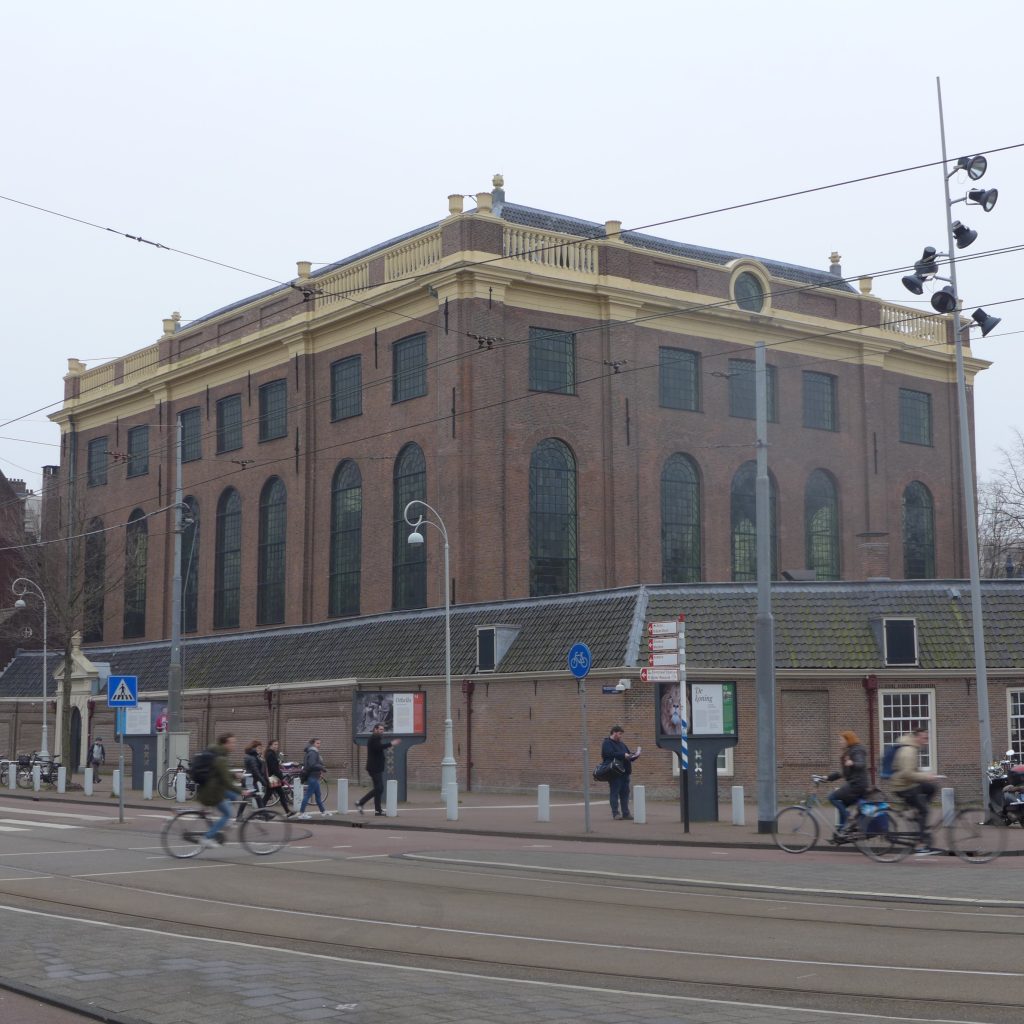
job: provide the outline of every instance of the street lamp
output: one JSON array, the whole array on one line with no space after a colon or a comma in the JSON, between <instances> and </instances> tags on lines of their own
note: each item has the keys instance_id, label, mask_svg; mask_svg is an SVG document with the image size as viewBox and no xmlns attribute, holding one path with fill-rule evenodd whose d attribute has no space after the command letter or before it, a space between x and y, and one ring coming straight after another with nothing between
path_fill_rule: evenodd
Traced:
<instances>
[{"instance_id":1,"label":"street lamp","mask_svg":"<svg viewBox=\"0 0 1024 1024\"><path fill-rule=\"evenodd\" d=\"M20 610L27 607L24 597L26 593L31 592L38 596L42 603L43 615L42 721L41 746L39 753L44 756L48 756L47 701L47 604L45 596L40 586L36 583L26 578L18 578L12 584L12 591L18 598L14 607Z\"/></svg>"},{"instance_id":2,"label":"street lamp","mask_svg":"<svg viewBox=\"0 0 1024 1024\"><path fill-rule=\"evenodd\" d=\"M445 649L445 714L444 753L442 761L442 798L448 802L450 789L457 793L457 765L453 750L453 729L451 703L451 624L449 589L449 538L443 519L437 511L424 501L415 498L404 507L404 521L414 529L407 540L413 546L425 544L421 526L430 525L440 532L444 541ZM410 518L412 510L418 505L434 516L433 520L425 518L421 513L415 522Z\"/></svg>"}]
</instances>

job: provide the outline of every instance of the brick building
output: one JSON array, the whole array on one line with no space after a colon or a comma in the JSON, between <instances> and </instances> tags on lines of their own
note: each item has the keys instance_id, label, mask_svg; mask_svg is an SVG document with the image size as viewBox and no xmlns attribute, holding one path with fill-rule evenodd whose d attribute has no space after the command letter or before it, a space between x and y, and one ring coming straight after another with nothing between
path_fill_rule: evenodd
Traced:
<instances>
[{"instance_id":1,"label":"brick building","mask_svg":"<svg viewBox=\"0 0 1024 1024\"><path fill-rule=\"evenodd\" d=\"M70 359L59 423L63 441L60 468L48 470L46 494L98 531L85 545L84 564L98 585L83 624L87 644L164 638L169 634L173 533L174 434L182 423L184 492L192 511L182 558L186 636L302 623L443 604L440 536L428 530L424 547L409 547L401 509L414 497L428 501L444 517L451 543L451 595L460 604L650 583L754 579L754 343L768 343L770 465L775 493L776 572L809 569L819 580L964 576L953 360L949 320L889 304L874 296L866 278L856 290L836 271L820 271L701 248L511 204L498 178L470 211L453 195L446 218L314 272L299 262L297 279L183 325L171 316L158 342L92 370ZM968 380L985 365L967 354Z\"/></svg>"}]
</instances>

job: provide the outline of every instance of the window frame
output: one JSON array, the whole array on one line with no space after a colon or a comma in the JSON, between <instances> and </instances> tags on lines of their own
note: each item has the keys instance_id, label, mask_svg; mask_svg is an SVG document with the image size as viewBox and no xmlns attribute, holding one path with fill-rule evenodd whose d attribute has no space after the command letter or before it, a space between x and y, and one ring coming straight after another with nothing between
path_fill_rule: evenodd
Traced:
<instances>
[{"instance_id":1,"label":"window frame","mask_svg":"<svg viewBox=\"0 0 1024 1024\"><path fill-rule=\"evenodd\" d=\"M125 534L125 560L123 586L122 619L122 639L143 639L146 634L149 539L147 516L137 507L128 518ZM140 558L136 557L133 545L142 552ZM135 563L129 568L130 556Z\"/></svg>"},{"instance_id":2,"label":"window frame","mask_svg":"<svg viewBox=\"0 0 1024 1024\"><path fill-rule=\"evenodd\" d=\"M663 461L659 482L661 572L661 583L679 583L700 582L702 577L702 484L700 471L695 459L683 452L673 452ZM670 518L666 515L669 497L667 488L692 488L692 494L687 495L683 500L691 503L694 514L689 521L680 517ZM669 550L694 547L691 560L688 564L692 574L668 572L670 565L678 564L666 556ZM687 481L666 478L669 469L677 465L684 465L692 475L692 479ZM669 526L675 531L673 536L678 538L676 543L670 543ZM696 543L686 544L687 536ZM687 578L675 578L680 575Z\"/></svg>"},{"instance_id":3,"label":"window frame","mask_svg":"<svg viewBox=\"0 0 1024 1024\"><path fill-rule=\"evenodd\" d=\"M260 491L258 510L257 572L256 589L256 626L279 625L287 620L287 523L288 501L287 487L279 476L274 475L266 481Z\"/></svg>"},{"instance_id":4,"label":"window frame","mask_svg":"<svg viewBox=\"0 0 1024 1024\"><path fill-rule=\"evenodd\" d=\"M911 444L928 447L934 447L934 431L933 398L932 393L910 388L899 387L899 439L901 443ZM925 412L924 424L927 431L921 432L910 429L915 426L911 412L912 406L909 402L917 402L916 408L923 408ZM927 440L921 440L919 436L909 436L913 433L927 434Z\"/></svg>"},{"instance_id":5,"label":"window frame","mask_svg":"<svg viewBox=\"0 0 1024 1024\"><path fill-rule=\"evenodd\" d=\"M574 451L565 441L556 437L547 437L538 442L531 451L528 478L529 517L528 530L528 572L530 597L539 597L580 592L579 463ZM557 472L559 485L564 479L565 508L555 507L555 502L548 502L549 508L540 508L545 496L557 495L551 485ZM557 467L538 464L545 454L544 449L556 451L565 459L564 466ZM565 532L564 548L561 554L546 553L554 550L550 542L561 532ZM558 519L564 520L564 531L559 529ZM558 588L557 583L564 577L565 587Z\"/></svg>"},{"instance_id":6,"label":"window frame","mask_svg":"<svg viewBox=\"0 0 1024 1024\"><path fill-rule=\"evenodd\" d=\"M106 581L107 539L102 518L94 516L88 523L84 546L84 579L91 581L84 593L83 610L83 643L98 643L104 640Z\"/></svg>"},{"instance_id":7,"label":"window frame","mask_svg":"<svg viewBox=\"0 0 1024 1024\"><path fill-rule=\"evenodd\" d=\"M194 496L188 495L183 498L183 504L189 508L188 516L192 523L182 525L182 538L180 571L182 583L181 604L181 633L192 633L198 631L198 597L200 544L201 540L199 504Z\"/></svg>"},{"instance_id":8,"label":"window frame","mask_svg":"<svg viewBox=\"0 0 1024 1024\"><path fill-rule=\"evenodd\" d=\"M935 519L935 500L932 491L922 480L912 480L904 488L901 497L901 517L900 530L903 561L903 575L905 579L937 579L936 561L937 557ZM927 525L930 532L929 544L925 545L915 541L915 547L924 552L925 572L919 575L909 575L907 571L908 567L908 553L907 508L907 493L916 486L927 498L929 503L928 508L930 519ZM922 509L924 505L915 505L914 510Z\"/></svg>"},{"instance_id":9,"label":"window frame","mask_svg":"<svg viewBox=\"0 0 1024 1024\"><path fill-rule=\"evenodd\" d=\"M837 402L838 396L838 383L836 375L815 371L802 371L803 423L804 428L835 432L839 432L839 426ZM820 422L811 422L814 406L813 395L809 394L809 385L812 381L822 385L827 385L827 401L818 405L827 406Z\"/></svg>"},{"instance_id":10,"label":"window frame","mask_svg":"<svg viewBox=\"0 0 1024 1024\"><path fill-rule=\"evenodd\" d=\"M243 428L242 402L240 392L217 399L216 408L216 453L221 454L242 449L244 443ZM234 412L237 408L237 422L227 422L227 412L230 408ZM237 444L229 443L235 436L237 430ZM232 433L232 438L227 437L229 429Z\"/></svg>"},{"instance_id":11,"label":"window frame","mask_svg":"<svg viewBox=\"0 0 1024 1024\"><path fill-rule=\"evenodd\" d=\"M90 440L87 445L87 487L104 486L108 483L109 461L109 437L105 435Z\"/></svg>"},{"instance_id":12,"label":"window frame","mask_svg":"<svg viewBox=\"0 0 1024 1024\"><path fill-rule=\"evenodd\" d=\"M1024 688L1016 687L1008 687L1006 692L1007 696L1007 702L1008 748L1012 747L1016 752L1018 756L1024 755ZM1014 706L1016 702L1017 714L1014 713ZM1015 718L1019 724L1014 725Z\"/></svg>"},{"instance_id":13,"label":"window frame","mask_svg":"<svg viewBox=\"0 0 1024 1024\"><path fill-rule=\"evenodd\" d=\"M528 331L528 391L552 394L576 395L577 379L576 336L575 332L531 326ZM550 378L550 387L545 382L544 377ZM560 353L556 350L560 346L565 350Z\"/></svg>"},{"instance_id":14,"label":"window frame","mask_svg":"<svg viewBox=\"0 0 1024 1024\"><path fill-rule=\"evenodd\" d=\"M178 418L181 425L181 463L196 461L202 459L202 412L198 405L179 411ZM190 413L194 415L194 437L190 435L190 425L193 419ZM194 447L195 454L191 454Z\"/></svg>"},{"instance_id":15,"label":"window frame","mask_svg":"<svg viewBox=\"0 0 1024 1024\"><path fill-rule=\"evenodd\" d=\"M936 726L936 689L932 687L922 687L904 688L892 687L878 689L878 735L882 752L890 744L913 729L914 723L926 721L929 734L929 741L926 749L919 754L919 763L921 770L936 773L939 762L938 758ZM919 716L907 715L886 717L886 698L897 697L926 697L928 704L928 716L925 720ZM899 721L905 723L897 730L886 730L886 722Z\"/></svg>"},{"instance_id":16,"label":"window frame","mask_svg":"<svg viewBox=\"0 0 1024 1024\"><path fill-rule=\"evenodd\" d=\"M424 332L394 341L392 348L392 404L398 404L428 395L427 370L427 336ZM414 352L416 365L411 367Z\"/></svg>"},{"instance_id":17,"label":"window frame","mask_svg":"<svg viewBox=\"0 0 1024 1024\"><path fill-rule=\"evenodd\" d=\"M392 511L393 521L392 544L392 610L404 610L427 607L427 555L428 537L424 533L424 544L408 545L408 537L411 529L404 517L404 508L412 500L427 501L427 462L422 447L413 441L402 447L395 459L392 472ZM416 460L417 465L406 469L406 460ZM445 587L450 587L450 581L444 580Z\"/></svg>"},{"instance_id":18,"label":"window frame","mask_svg":"<svg viewBox=\"0 0 1024 1024\"><path fill-rule=\"evenodd\" d=\"M816 580L838 580L842 578L842 534L840 520L839 487L832 474L819 467L810 473L805 484L804 497L804 528L805 568L815 571ZM831 512L831 528L827 534L828 547L832 556L830 565L825 567L828 574L821 575L821 567L817 566L815 555L824 549L820 539L826 536L826 530L814 528L814 517L825 508ZM822 500L823 493L812 494L812 487L822 480L830 489L829 502ZM811 507L812 501L817 503L812 513Z\"/></svg>"},{"instance_id":19,"label":"window frame","mask_svg":"<svg viewBox=\"0 0 1024 1024\"><path fill-rule=\"evenodd\" d=\"M683 411L702 412L701 375L701 357L699 352L672 346L659 346L659 403L660 407ZM670 365L674 360L678 364L690 363L689 368L692 379L677 390L672 388L670 378L675 375L684 376L686 371ZM672 400L677 393L681 393L688 389L692 395L685 396L679 401ZM687 399L692 400L692 404L686 404Z\"/></svg>"},{"instance_id":20,"label":"window frame","mask_svg":"<svg viewBox=\"0 0 1024 1024\"><path fill-rule=\"evenodd\" d=\"M243 507L240 492L235 487L228 487L219 496L215 514L213 604L213 626L214 630L238 628L240 624L241 602ZM237 547L226 548L226 534L229 515L234 519L237 536ZM225 615L225 595L234 594L234 621L226 621L232 617ZM227 511L227 505L233 498L237 500L236 511ZM233 574L232 586L225 586L225 580L229 571ZM228 555L234 556L229 565Z\"/></svg>"},{"instance_id":21,"label":"window frame","mask_svg":"<svg viewBox=\"0 0 1024 1024\"><path fill-rule=\"evenodd\" d=\"M885 666L898 669L920 667L920 640L918 626L916 618L912 616L883 616L882 621L882 632L883 662ZM914 658L913 662L890 661L888 640L889 636L886 626L891 622L910 622L913 626L914 648Z\"/></svg>"},{"instance_id":22,"label":"window frame","mask_svg":"<svg viewBox=\"0 0 1024 1024\"><path fill-rule=\"evenodd\" d=\"M149 425L140 425L127 430L127 446L128 450L126 474L128 478L149 475ZM144 438L144 451L140 453L133 451L135 439L139 437ZM141 461L141 468L138 467Z\"/></svg>"},{"instance_id":23,"label":"window frame","mask_svg":"<svg viewBox=\"0 0 1024 1024\"><path fill-rule=\"evenodd\" d=\"M259 442L261 443L286 437L288 432L288 412L287 391L288 383L286 377L261 384L258 391L259 427ZM271 402L280 403L280 408L271 408ZM273 428L277 432L270 432ZM279 417L280 423L276 422Z\"/></svg>"},{"instance_id":24,"label":"window frame","mask_svg":"<svg viewBox=\"0 0 1024 1024\"><path fill-rule=\"evenodd\" d=\"M328 571L328 618L352 617L360 613L361 595L363 496L363 480L356 460L346 459L338 463L331 480L330 548ZM342 495L358 490L358 514L344 509ZM353 593L354 600L344 601L345 596ZM350 563L344 559L347 554L353 555ZM344 487L346 473L350 482ZM351 521L356 519L357 525L351 525Z\"/></svg>"},{"instance_id":25,"label":"window frame","mask_svg":"<svg viewBox=\"0 0 1024 1024\"><path fill-rule=\"evenodd\" d=\"M331 410L331 421L335 422L362 415L362 374L361 370L362 358L359 353L332 362L330 366ZM340 378L348 367L354 367L356 379L354 386L346 393L342 388ZM347 396L352 398L353 411L345 411L344 405Z\"/></svg>"},{"instance_id":26,"label":"window frame","mask_svg":"<svg viewBox=\"0 0 1024 1024\"><path fill-rule=\"evenodd\" d=\"M728 360L729 405L729 417L756 420L756 360L732 358ZM766 368L768 397L767 406L767 421L774 423L778 422L777 374L775 364L767 363ZM742 411L749 399L749 415ZM749 397L739 389L748 387L750 391ZM751 383L746 384L747 377Z\"/></svg>"}]
</instances>

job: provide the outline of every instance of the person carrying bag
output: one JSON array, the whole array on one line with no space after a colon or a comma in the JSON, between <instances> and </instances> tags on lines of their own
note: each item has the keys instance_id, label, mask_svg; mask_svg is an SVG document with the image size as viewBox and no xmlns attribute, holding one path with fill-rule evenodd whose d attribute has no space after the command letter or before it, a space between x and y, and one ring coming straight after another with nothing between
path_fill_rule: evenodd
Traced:
<instances>
[{"instance_id":1,"label":"person carrying bag","mask_svg":"<svg viewBox=\"0 0 1024 1024\"><path fill-rule=\"evenodd\" d=\"M609 796L613 819L631 820L632 816L629 810L630 777L633 763L641 754L643 748L639 747L632 753L622 739L624 731L622 725L613 725L602 744L601 754L603 764L594 772L597 779L597 771L608 765L602 776L609 784Z\"/></svg>"}]
</instances>

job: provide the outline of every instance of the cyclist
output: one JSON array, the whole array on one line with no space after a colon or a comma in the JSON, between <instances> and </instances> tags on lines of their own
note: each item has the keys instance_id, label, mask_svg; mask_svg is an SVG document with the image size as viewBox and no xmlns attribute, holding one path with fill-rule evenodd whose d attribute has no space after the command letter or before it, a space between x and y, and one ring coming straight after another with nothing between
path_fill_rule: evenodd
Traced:
<instances>
[{"instance_id":1,"label":"cyclist","mask_svg":"<svg viewBox=\"0 0 1024 1024\"><path fill-rule=\"evenodd\" d=\"M936 791L936 776L920 769L920 748L928 745L929 735L927 728L918 728L897 739L897 749L893 761L893 773L890 784L892 789L916 814L918 821L918 842L915 852L915 856L927 856L942 853L931 847L931 839L928 827L928 815L930 802Z\"/></svg>"},{"instance_id":2,"label":"cyclist","mask_svg":"<svg viewBox=\"0 0 1024 1024\"><path fill-rule=\"evenodd\" d=\"M232 810L232 802L240 799L241 791L228 766L228 757L235 748L235 737L233 733L225 733L218 737L217 742L208 749L214 756L214 761L209 773L197 790L197 798L205 807L215 807L219 812L219 816L200 840L200 845L205 848L218 846L217 836L229 821Z\"/></svg>"},{"instance_id":3,"label":"cyclist","mask_svg":"<svg viewBox=\"0 0 1024 1024\"><path fill-rule=\"evenodd\" d=\"M843 783L829 794L828 799L836 808L838 815L838 823L833 838L841 838L849 829L851 824L847 808L854 804L866 794L869 787L867 753L856 733L850 730L844 730L838 734L842 745L840 756L841 769L826 776L826 781L834 781L843 778Z\"/></svg>"}]
</instances>

